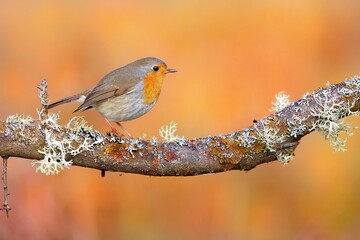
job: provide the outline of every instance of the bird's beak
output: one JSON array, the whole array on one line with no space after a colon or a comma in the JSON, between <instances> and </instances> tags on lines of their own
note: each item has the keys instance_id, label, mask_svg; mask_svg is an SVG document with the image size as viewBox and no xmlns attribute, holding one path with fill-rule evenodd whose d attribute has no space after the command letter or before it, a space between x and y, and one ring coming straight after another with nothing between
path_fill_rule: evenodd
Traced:
<instances>
[{"instance_id":1,"label":"bird's beak","mask_svg":"<svg viewBox=\"0 0 360 240\"><path fill-rule=\"evenodd\" d=\"M173 73L178 72L176 71L178 70L174 69L168 68L170 69L167 69L165 73Z\"/></svg>"}]
</instances>

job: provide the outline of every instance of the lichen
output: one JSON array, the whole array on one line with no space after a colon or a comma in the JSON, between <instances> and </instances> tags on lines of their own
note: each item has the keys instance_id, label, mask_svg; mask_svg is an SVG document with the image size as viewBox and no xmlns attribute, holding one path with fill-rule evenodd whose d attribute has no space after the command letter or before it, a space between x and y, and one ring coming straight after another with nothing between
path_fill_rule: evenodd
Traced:
<instances>
[{"instance_id":1,"label":"lichen","mask_svg":"<svg viewBox=\"0 0 360 240\"><path fill-rule=\"evenodd\" d=\"M254 124L254 127L257 133L255 137L257 140L262 141L265 145L265 150L267 150L271 152L275 152L276 150L276 145L283 143L285 141L285 137L284 135L280 135L280 129L276 128L275 126L271 126L267 125L267 121L262 121L257 124ZM261 123L261 127L259 126Z\"/></svg>"},{"instance_id":2,"label":"lichen","mask_svg":"<svg viewBox=\"0 0 360 240\"><path fill-rule=\"evenodd\" d=\"M294 115L291 119L287 119L287 123L289 135L292 137L296 138L303 135L307 128L308 127L304 124L305 120L305 119L302 118L301 115Z\"/></svg>"},{"instance_id":3,"label":"lichen","mask_svg":"<svg viewBox=\"0 0 360 240\"><path fill-rule=\"evenodd\" d=\"M143 155L140 150L142 150L144 147L143 140L141 139L129 139L128 144L129 145L125 148L130 154L133 158L135 157L134 152L138 152L141 157L143 156Z\"/></svg>"},{"instance_id":4,"label":"lichen","mask_svg":"<svg viewBox=\"0 0 360 240\"><path fill-rule=\"evenodd\" d=\"M237 140L239 144L239 146L246 148L248 148L252 146L255 142L257 140L250 135L251 131L249 128L247 128L238 136Z\"/></svg>"},{"instance_id":5,"label":"lichen","mask_svg":"<svg viewBox=\"0 0 360 240\"><path fill-rule=\"evenodd\" d=\"M278 161L280 161L284 166L288 164L292 159L293 157L293 153L286 151L281 151L276 154Z\"/></svg>"},{"instance_id":6,"label":"lichen","mask_svg":"<svg viewBox=\"0 0 360 240\"><path fill-rule=\"evenodd\" d=\"M38 127L45 126L59 132L61 128L61 125L58 124L58 120L60 119L59 112L57 113L48 113L43 119L42 117L42 113L41 111L37 111L39 116L39 120L41 120L41 125Z\"/></svg>"},{"instance_id":7,"label":"lichen","mask_svg":"<svg viewBox=\"0 0 360 240\"><path fill-rule=\"evenodd\" d=\"M76 133L80 133L82 131L89 131L93 130L92 126L88 126L87 124L88 124L85 120L83 116L75 116L67 123L65 127L68 129L70 129L74 132Z\"/></svg>"},{"instance_id":8,"label":"lichen","mask_svg":"<svg viewBox=\"0 0 360 240\"><path fill-rule=\"evenodd\" d=\"M283 92L282 91L275 95L276 101L274 102L272 102L273 107L269 110L272 112L276 112L281 110L291 103L289 101L289 95L287 95Z\"/></svg>"},{"instance_id":9,"label":"lichen","mask_svg":"<svg viewBox=\"0 0 360 240\"><path fill-rule=\"evenodd\" d=\"M25 129L28 127L32 127L35 120L30 116L27 116L15 114L16 115L12 115L8 116L5 122L6 124L5 136L7 136L11 134L11 132L15 131L19 131L18 132L21 137L26 137L24 133Z\"/></svg>"},{"instance_id":10,"label":"lichen","mask_svg":"<svg viewBox=\"0 0 360 240\"><path fill-rule=\"evenodd\" d=\"M39 153L44 154L44 158L39 161L33 161L32 165L36 166L36 172L39 171L47 175L53 175L58 173L65 168L69 168L72 164L72 161L66 161L66 154L74 150L69 139L64 139L58 140L54 134L50 130L44 129L45 137L45 145L42 149L38 150Z\"/></svg>"},{"instance_id":11,"label":"lichen","mask_svg":"<svg viewBox=\"0 0 360 240\"><path fill-rule=\"evenodd\" d=\"M186 139L182 136L182 137L175 135L175 133L177 130L177 123L173 121L171 121L169 125L163 126L161 127L159 131L159 135L162 139L163 141L168 142L173 142L182 140Z\"/></svg>"},{"instance_id":12,"label":"lichen","mask_svg":"<svg viewBox=\"0 0 360 240\"><path fill-rule=\"evenodd\" d=\"M155 146L158 144L158 140L157 140L156 136L153 136L151 140L149 141L150 143L150 145Z\"/></svg>"},{"instance_id":13,"label":"lichen","mask_svg":"<svg viewBox=\"0 0 360 240\"><path fill-rule=\"evenodd\" d=\"M351 114L355 114L351 110L355 103L347 101L334 101L330 98L331 93L329 89L326 91L322 91L322 93L314 93L314 98L316 102L316 108L310 110L313 117L314 115L317 119L310 130L316 130L326 138L324 139L330 139L330 143L332 147L335 151L346 151L345 144L346 146L346 140L340 138L338 134L344 133L350 135L352 135L353 126L349 124L345 124L343 118Z\"/></svg>"},{"instance_id":14,"label":"lichen","mask_svg":"<svg viewBox=\"0 0 360 240\"><path fill-rule=\"evenodd\" d=\"M59 131L63 128L58 124L59 114L48 113L41 121L41 126L45 136L45 144L43 148L37 151L45 156L41 161L34 161L32 165L36 167L36 172L40 171L42 173L49 175L57 174L62 170L69 168L72 164L72 160L67 161L67 156L74 157L84 151L93 151L93 146L104 143L105 139L101 134L93 133L84 120L78 117L71 119L64 129L65 133L63 134Z\"/></svg>"}]
</instances>

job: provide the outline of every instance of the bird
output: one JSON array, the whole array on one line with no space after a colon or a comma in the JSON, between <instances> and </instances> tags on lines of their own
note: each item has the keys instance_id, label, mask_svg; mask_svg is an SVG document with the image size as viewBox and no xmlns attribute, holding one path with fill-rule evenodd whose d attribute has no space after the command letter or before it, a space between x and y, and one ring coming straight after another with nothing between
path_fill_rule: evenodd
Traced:
<instances>
[{"instance_id":1,"label":"bird","mask_svg":"<svg viewBox=\"0 0 360 240\"><path fill-rule=\"evenodd\" d=\"M131 137L131 134L122 126L121 122L132 120L140 117L150 111L154 106L158 100L165 75L169 73L176 73L177 69L168 68L165 62L155 57L148 57L139 59L119 68L114 70L107 74L93 87L80 93L67 97L48 105L47 110L63 104L71 102L80 102L81 104L76 108L74 112L83 111L93 108L104 117L106 121L110 126L113 133L118 134L117 130L112 125L110 121L119 125L126 134Z\"/></svg>"}]
</instances>

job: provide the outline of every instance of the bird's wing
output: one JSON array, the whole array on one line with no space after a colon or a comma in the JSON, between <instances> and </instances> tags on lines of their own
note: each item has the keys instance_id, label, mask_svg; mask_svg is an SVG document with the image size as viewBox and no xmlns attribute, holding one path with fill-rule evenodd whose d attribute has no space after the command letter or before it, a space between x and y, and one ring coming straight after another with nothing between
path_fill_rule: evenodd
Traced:
<instances>
[{"instance_id":1,"label":"bird's wing","mask_svg":"<svg viewBox=\"0 0 360 240\"><path fill-rule=\"evenodd\" d=\"M86 110L93 107L93 105L114 97L120 96L128 93L134 90L135 85L136 85L142 80L142 76L135 74L126 67L122 67L115 70L111 72L104 76L96 86L91 89L86 93L86 97L84 101L74 112L81 110Z\"/></svg>"},{"instance_id":2,"label":"bird's wing","mask_svg":"<svg viewBox=\"0 0 360 240\"><path fill-rule=\"evenodd\" d=\"M104 82L102 81L94 87L86 97L86 98L82 104L73 112L76 112L82 110L86 110L90 108L95 104L117 96L120 96L129 92L133 90L134 86L138 83L127 83L114 85L109 82Z\"/></svg>"}]
</instances>

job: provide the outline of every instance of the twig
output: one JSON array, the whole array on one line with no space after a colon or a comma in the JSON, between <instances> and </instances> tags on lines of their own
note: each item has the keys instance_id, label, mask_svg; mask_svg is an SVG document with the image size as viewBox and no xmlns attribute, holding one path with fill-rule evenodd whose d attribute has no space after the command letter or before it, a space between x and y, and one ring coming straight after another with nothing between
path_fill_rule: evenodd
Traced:
<instances>
[{"instance_id":1,"label":"twig","mask_svg":"<svg viewBox=\"0 0 360 240\"><path fill-rule=\"evenodd\" d=\"M38 86L37 86L40 99L40 104L41 102L42 107L40 111L39 115L41 119L44 119L47 115L48 114L47 107L49 103L49 101L47 91L47 83L45 79L44 78Z\"/></svg>"},{"instance_id":2,"label":"twig","mask_svg":"<svg viewBox=\"0 0 360 240\"><path fill-rule=\"evenodd\" d=\"M2 179L3 183L4 199L3 208L0 208L0 210L5 210L6 212L7 217L9 217L9 212L11 209L8 203L8 197L10 194L8 193L7 178L7 161L9 157L3 157L3 166Z\"/></svg>"}]
</instances>

